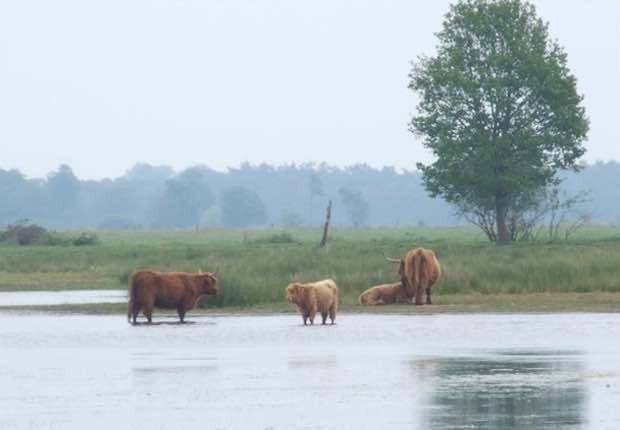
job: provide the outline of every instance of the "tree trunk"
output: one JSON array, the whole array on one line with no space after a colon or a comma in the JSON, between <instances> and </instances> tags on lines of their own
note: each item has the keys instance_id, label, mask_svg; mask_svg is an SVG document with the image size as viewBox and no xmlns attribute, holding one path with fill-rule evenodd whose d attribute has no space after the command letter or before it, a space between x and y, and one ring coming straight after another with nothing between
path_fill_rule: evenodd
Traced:
<instances>
[{"instance_id":1,"label":"tree trunk","mask_svg":"<svg viewBox=\"0 0 620 430\"><path fill-rule=\"evenodd\" d=\"M511 237L509 229L507 223L507 216L508 208L506 204L502 200L498 198L496 205L496 212L497 234L497 244L502 245L510 243Z\"/></svg>"},{"instance_id":2,"label":"tree trunk","mask_svg":"<svg viewBox=\"0 0 620 430\"><path fill-rule=\"evenodd\" d=\"M326 245L328 237L328 233L331 215L331 209L332 203L330 199L329 201L326 214L326 220L324 225L322 238L319 247L323 247Z\"/></svg>"}]
</instances>

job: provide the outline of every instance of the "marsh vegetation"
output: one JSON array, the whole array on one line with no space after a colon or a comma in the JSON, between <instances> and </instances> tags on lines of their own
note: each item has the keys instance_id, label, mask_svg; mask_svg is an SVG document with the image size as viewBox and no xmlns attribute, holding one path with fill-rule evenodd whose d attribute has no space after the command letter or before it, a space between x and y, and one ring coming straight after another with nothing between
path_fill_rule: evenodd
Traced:
<instances>
[{"instance_id":1,"label":"marsh vegetation","mask_svg":"<svg viewBox=\"0 0 620 430\"><path fill-rule=\"evenodd\" d=\"M522 243L499 247L488 242L482 233L472 228L334 229L328 246L321 250L317 245L319 233L313 229L276 230L272 229L135 232L99 232L100 243L93 246L32 246L0 245L0 291L15 291L83 289L126 289L129 275L135 270L144 269L179 271L218 270L221 292L200 302L203 307L230 308L282 309L285 285L293 281L309 281L331 277L338 283L343 309L354 307L359 294L371 285L398 281L397 268L384 260L382 253L395 257L418 245L436 250L444 272L435 290L436 304L467 304L486 303L491 307L505 308L506 301L517 303L520 310L527 310L530 302L534 311L539 300L564 310L580 310L581 298L617 305L620 301L620 277L617 270L620 253L620 231L609 227L587 227L576 234L571 240L554 243ZM499 296L512 296L509 301Z\"/></svg>"}]
</instances>

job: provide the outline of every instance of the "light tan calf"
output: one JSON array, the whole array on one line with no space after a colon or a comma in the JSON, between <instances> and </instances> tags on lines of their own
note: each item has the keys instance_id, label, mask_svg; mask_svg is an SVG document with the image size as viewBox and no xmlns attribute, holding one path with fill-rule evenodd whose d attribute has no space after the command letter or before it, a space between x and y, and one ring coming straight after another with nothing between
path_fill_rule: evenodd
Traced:
<instances>
[{"instance_id":1,"label":"light tan calf","mask_svg":"<svg viewBox=\"0 0 620 430\"><path fill-rule=\"evenodd\" d=\"M314 323L315 314L320 313L322 318L322 324L325 325L328 314L333 325L334 323L338 306L338 289L335 282L330 279L317 282L303 284L298 282L289 284L286 289L286 299L297 306L303 318L304 325L307 325L307 320L310 320L310 324Z\"/></svg>"},{"instance_id":2,"label":"light tan calf","mask_svg":"<svg viewBox=\"0 0 620 430\"><path fill-rule=\"evenodd\" d=\"M379 305L399 303L411 303L407 296L405 288L402 285L400 281L396 283L379 285L370 288L362 293L359 297L359 303L363 305Z\"/></svg>"}]
</instances>

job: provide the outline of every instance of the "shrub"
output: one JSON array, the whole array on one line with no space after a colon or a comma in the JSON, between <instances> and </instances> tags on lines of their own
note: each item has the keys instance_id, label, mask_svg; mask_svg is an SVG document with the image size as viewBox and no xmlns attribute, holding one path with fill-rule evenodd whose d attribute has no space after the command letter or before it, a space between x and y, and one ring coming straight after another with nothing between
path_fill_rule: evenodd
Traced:
<instances>
[{"instance_id":1,"label":"shrub","mask_svg":"<svg viewBox=\"0 0 620 430\"><path fill-rule=\"evenodd\" d=\"M0 241L10 243L14 243L20 245L24 245L47 244L50 239L50 233L44 228L38 225L29 223L30 222L26 219L19 221L12 225L8 225L6 230L0 235Z\"/></svg>"},{"instance_id":2,"label":"shrub","mask_svg":"<svg viewBox=\"0 0 620 430\"><path fill-rule=\"evenodd\" d=\"M16 244L22 246L37 245L60 246L67 246L72 245L76 246L95 245L99 243L98 235L91 233L81 233L77 236L69 236L56 233L36 224L30 223L26 218L6 227L6 231L0 232L0 242Z\"/></svg>"},{"instance_id":3,"label":"shrub","mask_svg":"<svg viewBox=\"0 0 620 430\"><path fill-rule=\"evenodd\" d=\"M255 239L251 241L251 243L258 244L275 244L294 243L298 243L290 233L280 233L278 234L273 234L269 236Z\"/></svg>"},{"instance_id":4,"label":"shrub","mask_svg":"<svg viewBox=\"0 0 620 430\"><path fill-rule=\"evenodd\" d=\"M97 235L93 233L82 233L79 235L70 239L71 243L75 246L86 246L95 245L99 243L99 239Z\"/></svg>"}]
</instances>

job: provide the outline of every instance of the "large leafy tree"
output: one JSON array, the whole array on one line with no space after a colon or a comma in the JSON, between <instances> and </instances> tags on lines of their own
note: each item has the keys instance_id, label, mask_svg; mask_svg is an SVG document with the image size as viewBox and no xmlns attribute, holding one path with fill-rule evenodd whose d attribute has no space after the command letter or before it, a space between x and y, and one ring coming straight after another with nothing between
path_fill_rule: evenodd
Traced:
<instances>
[{"instance_id":1,"label":"large leafy tree","mask_svg":"<svg viewBox=\"0 0 620 430\"><path fill-rule=\"evenodd\" d=\"M436 56L422 57L415 62L410 77L410 88L419 94L420 100L409 129L423 138L423 142L434 154L436 161L427 165L419 164L426 189L434 196L441 196L454 205L469 219L490 229L487 234L501 244L515 238L511 231L511 222L549 187L558 183L557 172L562 169L579 170L578 160L585 152L583 145L588 129L588 122L576 86L576 80L567 67L567 57L562 47L548 35L548 25L539 18L533 5L523 0L461 0L451 7L437 36L439 40Z\"/></svg>"}]
</instances>

